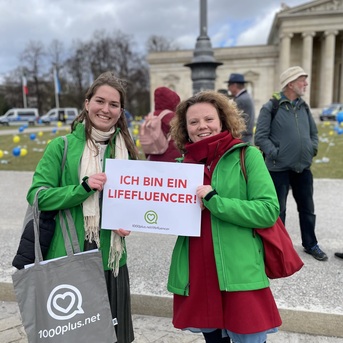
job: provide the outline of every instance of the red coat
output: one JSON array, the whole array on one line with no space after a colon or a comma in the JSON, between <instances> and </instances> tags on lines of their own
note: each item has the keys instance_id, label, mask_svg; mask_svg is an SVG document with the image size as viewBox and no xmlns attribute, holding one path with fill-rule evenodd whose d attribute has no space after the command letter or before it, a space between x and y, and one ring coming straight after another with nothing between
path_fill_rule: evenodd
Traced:
<instances>
[{"instance_id":1,"label":"red coat","mask_svg":"<svg viewBox=\"0 0 343 343\"><path fill-rule=\"evenodd\" d=\"M269 287L255 291L221 292L219 287L215 262L211 226L211 214L207 208L202 211L201 226L201 237L189 237L189 265L190 275L189 296L174 295L173 323L176 328L183 329L191 327L201 329L205 328L226 329L239 334L248 334L265 331L281 325L281 319L273 296ZM235 143L231 135L225 135L226 144L219 145L224 150L212 151L206 151L208 145L205 141L201 148L197 142L198 149L189 149L190 153L185 156L185 162L210 164L210 170L205 167L204 184L211 184L212 173L219 159L227 149ZM207 156L211 156L210 160L206 160ZM221 132L221 139L225 134Z\"/></svg>"}]
</instances>

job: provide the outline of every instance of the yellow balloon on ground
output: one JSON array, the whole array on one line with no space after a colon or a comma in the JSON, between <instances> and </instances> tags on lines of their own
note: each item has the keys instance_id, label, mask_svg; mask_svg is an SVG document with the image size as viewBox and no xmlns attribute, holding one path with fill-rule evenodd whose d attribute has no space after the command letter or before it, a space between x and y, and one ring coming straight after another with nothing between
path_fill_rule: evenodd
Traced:
<instances>
[{"instance_id":1,"label":"yellow balloon on ground","mask_svg":"<svg viewBox=\"0 0 343 343\"><path fill-rule=\"evenodd\" d=\"M324 121L324 126L330 126L330 122L328 121Z\"/></svg>"},{"instance_id":2,"label":"yellow balloon on ground","mask_svg":"<svg viewBox=\"0 0 343 343\"><path fill-rule=\"evenodd\" d=\"M137 147L141 147L141 145L139 139L136 140L136 145Z\"/></svg>"},{"instance_id":3,"label":"yellow balloon on ground","mask_svg":"<svg viewBox=\"0 0 343 343\"><path fill-rule=\"evenodd\" d=\"M39 137L43 136L43 132L41 130L38 134Z\"/></svg>"},{"instance_id":4,"label":"yellow balloon on ground","mask_svg":"<svg viewBox=\"0 0 343 343\"><path fill-rule=\"evenodd\" d=\"M28 152L26 148L22 148L20 151L20 156L26 156Z\"/></svg>"},{"instance_id":5,"label":"yellow balloon on ground","mask_svg":"<svg viewBox=\"0 0 343 343\"><path fill-rule=\"evenodd\" d=\"M139 133L139 131L136 127L133 131L133 135L138 135Z\"/></svg>"},{"instance_id":6,"label":"yellow balloon on ground","mask_svg":"<svg viewBox=\"0 0 343 343\"><path fill-rule=\"evenodd\" d=\"M57 124L58 127L62 127L63 124L60 120Z\"/></svg>"},{"instance_id":7,"label":"yellow balloon on ground","mask_svg":"<svg viewBox=\"0 0 343 343\"><path fill-rule=\"evenodd\" d=\"M20 137L16 135L16 136L13 137L13 142L15 143L19 143L20 141Z\"/></svg>"},{"instance_id":8,"label":"yellow balloon on ground","mask_svg":"<svg viewBox=\"0 0 343 343\"><path fill-rule=\"evenodd\" d=\"M329 134L331 137L334 133L334 131L330 131Z\"/></svg>"},{"instance_id":9,"label":"yellow balloon on ground","mask_svg":"<svg viewBox=\"0 0 343 343\"><path fill-rule=\"evenodd\" d=\"M4 155L3 151L1 149L0 151L0 157L1 159Z\"/></svg>"}]
</instances>

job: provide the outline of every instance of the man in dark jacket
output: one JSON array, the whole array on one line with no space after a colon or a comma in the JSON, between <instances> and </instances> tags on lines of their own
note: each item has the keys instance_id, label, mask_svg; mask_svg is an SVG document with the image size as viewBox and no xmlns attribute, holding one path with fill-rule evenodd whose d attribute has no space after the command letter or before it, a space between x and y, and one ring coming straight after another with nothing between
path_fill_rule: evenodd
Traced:
<instances>
[{"instance_id":1,"label":"man in dark jacket","mask_svg":"<svg viewBox=\"0 0 343 343\"><path fill-rule=\"evenodd\" d=\"M239 110L243 111L245 118L247 129L242 138L245 142L253 143L253 133L255 122L255 114L254 103L251 97L245 88L245 83L248 83L245 80L244 75L236 73L231 73L228 82L227 80L228 85L228 89L232 96L233 96Z\"/></svg>"},{"instance_id":2,"label":"man in dark jacket","mask_svg":"<svg viewBox=\"0 0 343 343\"><path fill-rule=\"evenodd\" d=\"M255 145L259 146L265 155L266 164L273 180L278 196L280 208L280 217L285 224L286 216L286 206L289 189L291 187L294 198L297 204L302 242L305 251L319 261L325 261L329 258L319 247L315 232L315 219L313 195L313 176L310 169L313 157L317 154L318 144L318 133L316 125L307 105L302 98L308 85L306 72L299 66L287 68L280 76L281 87L282 91L273 95L278 101L278 108L273 110L273 101L268 101L262 108L258 118L255 135Z\"/></svg>"}]
</instances>

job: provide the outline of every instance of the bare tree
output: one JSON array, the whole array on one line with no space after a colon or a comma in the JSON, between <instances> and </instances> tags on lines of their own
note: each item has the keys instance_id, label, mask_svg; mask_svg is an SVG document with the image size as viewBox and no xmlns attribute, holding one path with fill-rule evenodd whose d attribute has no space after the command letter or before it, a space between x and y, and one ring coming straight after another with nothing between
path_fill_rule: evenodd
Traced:
<instances>
[{"instance_id":1,"label":"bare tree","mask_svg":"<svg viewBox=\"0 0 343 343\"><path fill-rule=\"evenodd\" d=\"M76 107L81 108L83 107L85 93L89 85L90 66L89 61L89 44L78 41L74 41L71 55L66 61L66 70L68 74L69 93L69 97L73 97L73 101Z\"/></svg>"},{"instance_id":2,"label":"bare tree","mask_svg":"<svg viewBox=\"0 0 343 343\"><path fill-rule=\"evenodd\" d=\"M174 50L178 49L178 47L172 40L167 38L163 36L155 35L151 35L148 39L146 43L146 48L149 53L152 52L158 52L165 51Z\"/></svg>"},{"instance_id":3,"label":"bare tree","mask_svg":"<svg viewBox=\"0 0 343 343\"><path fill-rule=\"evenodd\" d=\"M50 108L52 107L51 104L56 102L55 101L54 77L54 70L56 70L56 74L58 78L61 85L62 91L65 87L62 76L64 61L63 57L64 53L64 46L62 42L56 39L54 39L50 44L47 50L47 54L50 60L49 72L47 76L48 80L50 80L49 87L50 93L49 91L50 97ZM60 107L63 107L64 99L62 98L60 103ZM60 97L60 93L58 96Z\"/></svg>"},{"instance_id":4,"label":"bare tree","mask_svg":"<svg viewBox=\"0 0 343 343\"><path fill-rule=\"evenodd\" d=\"M51 65L56 67L58 72L60 71L60 70L63 66L64 58L63 60L64 50L64 46L62 42L56 39L54 39L51 43L48 48L48 52L47 53L51 61Z\"/></svg>"},{"instance_id":5,"label":"bare tree","mask_svg":"<svg viewBox=\"0 0 343 343\"><path fill-rule=\"evenodd\" d=\"M22 53L20 57L22 64L24 73L33 80L33 91L36 97L37 101L37 106L40 113L42 113L42 99L45 92L45 88L41 87L41 82L44 71L44 59L46 55L44 47L42 43L38 41L30 41Z\"/></svg>"},{"instance_id":6,"label":"bare tree","mask_svg":"<svg viewBox=\"0 0 343 343\"><path fill-rule=\"evenodd\" d=\"M150 107L148 66L145 57L142 53L135 51L135 44L131 36L119 31L109 34L104 31L96 31L89 41L74 41L68 52L68 56L64 56L63 43L54 39L45 51L44 46L39 42L30 41L20 56L21 64L5 82L6 99L9 105L22 106L21 78L24 72L28 82L31 105L38 107L41 114L54 104L54 91L52 70L55 66L63 89L60 104L64 107L68 106L82 108L86 91L94 79L102 73L109 70L114 72L118 77L127 81L128 85L127 90L126 109L135 115L146 114Z\"/></svg>"},{"instance_id":7,"label":"bare tree","mask_svg":"<svg viewBox=\"0 0 343 343\"><path fill-rule=\"evenodd\" d=\"M133 50L134 44L130 35L125 34L121 31L117 31L110 35L103 31L96 31L93 37L89 44L89 61L92 72L95 77L108 70L113 71L118 77L128 81L127 96L127 109L134 114L146 113L149 108L149 91L148 68L145 62L145 57Z\"/></svg>"},{"instance_id":8,"label":"bare tree","mask_svg":"<svg viewBox=\"0 0 343 343\"><path fill-rule=\"evenodd\" d=\"M14 70L10 72L8 76L5 79L3 92L4 94L4 98L9 108L19 108L23 107L23 98L22 79L22 75L23 75L21 66L19 67ZM29 86L29 91L31 88L29 84Z\"/></svg>"}]
</instances>

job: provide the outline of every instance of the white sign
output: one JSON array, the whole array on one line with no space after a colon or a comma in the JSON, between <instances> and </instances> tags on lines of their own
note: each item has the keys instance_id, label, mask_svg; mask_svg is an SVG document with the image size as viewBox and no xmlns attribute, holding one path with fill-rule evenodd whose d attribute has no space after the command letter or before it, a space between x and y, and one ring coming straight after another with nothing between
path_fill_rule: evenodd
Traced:
<instances>
[{"instance_id":1,"label":"white sign","mask_svg":"<svg viewBox=\"0 0 343 343\"><path fill-rule=\"evenodd\" d=\"M106 229L115 229L122 228L127 230L154 233L190 236L200 236L201 209L196 194L196 188L203 183L204 166L196 164L162 162L107 159L105 172L108 178L103 191L102 218L101 228Z\"/></svg>"}]
</instances>

